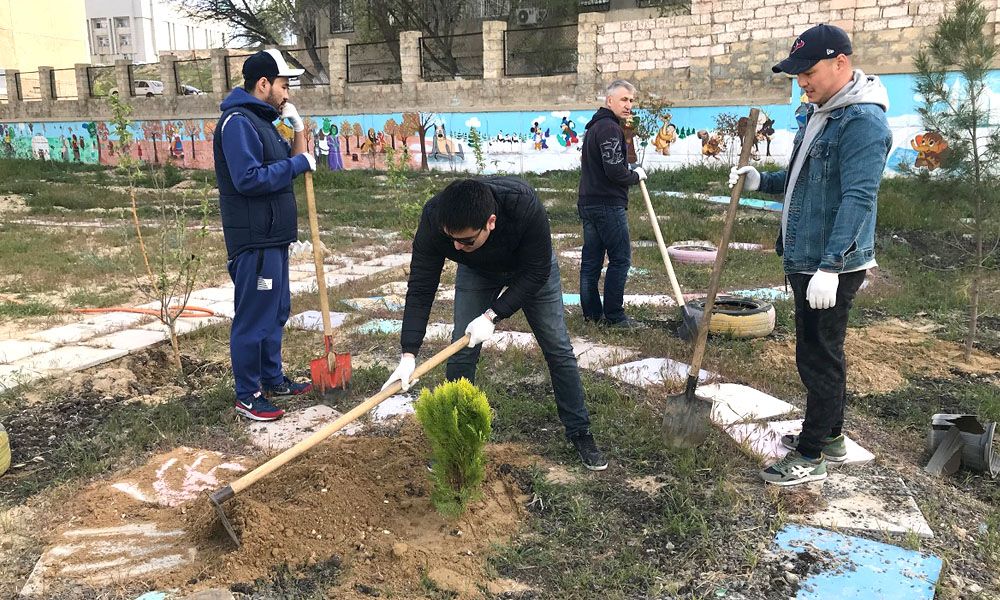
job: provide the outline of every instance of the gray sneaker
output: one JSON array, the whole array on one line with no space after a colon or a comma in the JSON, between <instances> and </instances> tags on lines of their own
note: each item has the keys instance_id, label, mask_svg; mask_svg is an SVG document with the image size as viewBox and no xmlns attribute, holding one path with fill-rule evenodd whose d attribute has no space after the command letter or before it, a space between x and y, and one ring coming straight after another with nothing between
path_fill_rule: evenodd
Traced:
<instances>
[{"instance_id":1,"label":"gray sneaker","mask_svg":"<svg viewBox=\"0 0 1000 600\"><path fill-rule=\"evenodd\" d=\"M814 460L804 457L798 451L792 450L782 459L760 472L761 478L768 483L780 486L791 486L825 479L827 475L826 461L822 457Z\"/></svg>"},{"instance_id":2,"label":"gray sneaker","mask_svg":"<svg viewBox=\"0 0 1000 600\"><path fill-rule=\"evenodd\" d=\"M623 320L614 322L605 322L605 326L610 329L616 329L630 331L634 331L646 329L646 325L627 317Z\"/></svg>"},{"instance_id":3,"label":"gray sneaker","mask_svg":"<svg viewBox=\"0 0 1000 600\"><path fill-rule=\"evenodd\" d=\"M830 462L837 463L844 462L847 458L847 450L844 435L842 434L836 437L828 437L823 440L824 444L822 450L823 457ZM797 449L799 441L799 435L791 434L787 434L782 436L780 441L784 447L793 450Z\"/></svg>"}]
</instances>

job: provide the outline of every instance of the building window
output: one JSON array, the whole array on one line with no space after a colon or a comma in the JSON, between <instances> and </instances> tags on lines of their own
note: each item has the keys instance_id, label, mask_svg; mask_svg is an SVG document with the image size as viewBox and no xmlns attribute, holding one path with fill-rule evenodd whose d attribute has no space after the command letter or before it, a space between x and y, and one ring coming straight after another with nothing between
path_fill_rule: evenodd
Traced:
<instances>
[{"instance_id":1,"label":"building window","mask_svg":"<svg viewBox=\"0 0 1000 600\"><path fill-rule=\"evenodd\" d=\"M332 0L330 14L330 33L342 33L354 31L353 19L351 14L352 0Z\"/></svg>"},{"instance_id":2,"label":"building window","mask_svg":"<svg viewBox=\"0 0 1000 600\"><path fill-rule=\"evenodd\" d=\"M130 21L129 17L114 17L114 25L116 29L129 28L130 26Z\"/></svg>"},{"instance_id":3,"label":"building window","mask_svg":"<svg viewBox=\"0 0 1000 600\"><path fill-rule=\"evenodd\" d=\"M131 36L127 34L122 34L118 36L118 43L119 47L129 47L131 44Z\"/></svg>"},{"instance_id":4,"label":"building window","mask_svg":"<svg viewBox=\"0 0 1000 600\"><path fill-rule=\"evenodd\" d=\"M92 21L93 25L93 29L103 29L105 28L105 24L104 20L95 19Z\"/></svg>"},{"instance_id":5,"label":"building window","mask_svg":"<svg viewBox=\"0 0 1000 600\"><path fill-rule=\"evenodd\" d=\"M97 44L99 48L110 48L110 40L108 36L97 36Z\"/></svg>"}]
</instances>

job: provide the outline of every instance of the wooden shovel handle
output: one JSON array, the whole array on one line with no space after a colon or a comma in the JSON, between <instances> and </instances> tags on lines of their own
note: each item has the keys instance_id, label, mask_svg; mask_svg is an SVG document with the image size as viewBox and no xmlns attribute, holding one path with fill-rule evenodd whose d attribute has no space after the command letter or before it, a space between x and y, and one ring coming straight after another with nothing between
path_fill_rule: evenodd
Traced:
<instances>
[{"instance_id":1,"label":"wooden shovel handle","mask_svg":"<svg viewBox=\"0 0 1000 600\"><path fill-rule=\"evenodd\" d=\"M310 170L305 175L305 184L308 216L310 227L317 281L319 299L325 337L332 343L333 330L330 315L329 300L327 294L319 228L313 181L313 174ZM331 349L327 348L328 354Z\"/></svg>"},{"instance_id":2,"label":"wooden shovel handle","mask_svg":"<svg viewBox=\"0 0 1000 600\"><path fill-rule=\"evenodd\" d=\"M401 391L401 383L398 381L363 402L331 423L324 426L303 440L279 454L230 484L231 493L213 494L222 502L240 492L312 448L385 400ZM454 342L414 369L411 379L416 380L439 365L461 349L467 347L471 337L467 334L460 339Z\"/></svg>"},{"instance_id":3,"label":"wooden shovel handle","mask_svg":"<svg viewBox=\"0 0 1000 600\"><path fill-rule=\"evenodd\" d=\"M720 284L721 276L736 215L745 180L745 175L741 175L732 189L721 240L711 276L702 319L698 326L698 332L691 362L688 373L690 382L692 378L697 378L704 357L712 313ZM750 112L746 129L744 133L738 167L747 167L754 140L756 136L759 113L759 109L753 108Z\"/></svg>"},{"instance_id":4,"label":"wooden shovel handle","mask_svg":"<svg viewBox=\"0 0 1000 600\"><path fill-rule=\"evenodd\" d=\"M685 302L673 266L663 239L657 216L654 211L646 185L644 180L640 180L639 185L643 196L647 211L653 230L655 238L661 254L662 259L667 271L674 295L679 307L683 309Z\"/></svg>"}]
</instances>

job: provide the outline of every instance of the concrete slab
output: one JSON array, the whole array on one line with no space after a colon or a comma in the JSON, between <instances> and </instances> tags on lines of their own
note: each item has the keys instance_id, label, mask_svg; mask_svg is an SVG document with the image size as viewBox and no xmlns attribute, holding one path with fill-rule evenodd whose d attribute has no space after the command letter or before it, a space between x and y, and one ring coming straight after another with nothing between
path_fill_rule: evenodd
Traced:
<instances>
[{"instance_id":1,"label":"concrete slab","mask_svg":"<svg viewBox=\"0 0 1000 600\"><path fill-rule=\"evenodd\" d=\"M96 586L125 583L130 580L152 578L158 573L166 572L195 561L198 551L186 541L187 534L182 529L161 529L156 523L135 523L116 527L68 530L56 538L56 543L43 553L21 591L22 596L33 597L45 595L48 587L55 580L68 580Z\"/></svg>"},{"instance_id":2,"label":"concrete slab","mask_svg":"<svg viewBox=\"0 0 1000 600\"><path fill-rule=\"evenodd\" d=\"M197 499L203 490L214 490L224 485L237 474L247 470L246 466L236 459L231 459L218 452L181 447L167 453L156 456L146 464L156 469L151 479L144 480L137 476L112 483L111 487L143 503L169 507L175 506Z\"/></svg>"},{"instance_id":3,"label":"concrete slab","mask_svg":"<svg viewBox=\"0 0 1000 600\"><path fill-rule=\"evenodd\" d=\"M358 298L343 300L342 303L355 310L362 311L377 311L382 310L397 311L401 311L405 304L405 297L396 295L390 295L388 296L383 296L364 298Z\"/></svg>"},{"instance_id":4,"label":"concrete slab","mask_svg":"<svg viewBox=\"0 0 1000 600\"><path fill-rule=\"evenodd\" d=\"M374 266L360 263L358 264L353 264L342 267L333 272L333 274L340 275L348 275L366 277L378 273L387 269L389 267L381 266Z\"/></svg>"},{"instance_id":5,"label":"concrete slab","mask_svg":"<svg viewBox=\"0 0 1000 600\"><path fill-rule=\"evenodd\" d=\"M425 336L426 339L445 340L450 341L452 337L453 324L443 323L433 323L428 325ZM400 323L400 331L401 329L401 321Z\"/></svg>"},{"instance_id":6,"label":"concrete slab","mask_svg":"<svg viewBox=\"0 0 1000 600\"><path fill-rule=\"evenodd\" d=\"M297 271L289 270L289 282L302 281L306 281L311 279L315 279L315 269L312 273L305 271Z\"/></svg>"},{"instance_id":7,"label":"concrete slab","mask_svg":"<svg viewBox=\"0 0 1000 600\"><path fill-rule=\"evenodd\" d=\"M580 368L595 370L630 360L639 354L636 351L626 348L590 342L582 338L573 338L571 342Z\"/></svg>"},{"instance_id":8,"label":"concrete slab","mask_svg":"<svg viewBox=\"0 0 1000 600\"><path fill-rule=\"evenodd\" d=\"M935 589L942 567L942 561L935 556L865 539L849 536L811 527L789 524L777 533L775 543L778 548L800 554L809 552L811 561L821 558L829 560L829 567L806 577L801 582L796 598L800 600L828 600L834 598L841 600L933 600Z\"/></svg>"},{"instance_id":9,"label":"concrete slab","mask_svg":"<svg viewBox=\"0 0 1000 600\"><path fill-rule=\"evenodd\" d=\"M796 407L779 399L744 385L729 383L717 383L701 386L697 390L697 394L710 398L714 401L711 418L714 423L722 425L728 425L741 422L770 418L790 413L797 412Z\"/></svg>"},{"instance_id":10,"label":"concrete slab","mask_svg":"<svg viewBox=\"0 0 1000 600\"><path fill-rule=\"evenodd\" d=\"M626 306L645 306L649 305L658 306L675 306L676 302L673 298L664 294L659 295L625 295L623 299ZM563 304L566 306L579 306L581 302L580 294L572 293L563 293Z\"/></svg>"},{"instance_id":11,"label":"concrete slab","mask_svg":"<svg viewBox=\"0 0 1000 600\"><path fill-rule=\"evenodd\" d=\"M47 376L49 372L42 369L37 369L25 366L17 366L4 364L0 364L0 391L13 389L41 378Z\"/></svg>"},{"instance_id":12,"label":"concrete slab","mask_svg":"<svg viewBox=\"0 0 1000 600\"><path fill-rule=\"evenodd\" d=\"M737 290L726 293L730 295L746 297L771 302L791 299L792 295L790 289L786 292L784 286L776 286L774 287Z\"/></svg>"},{"instance_id":13,"label":"concrete slab","mask_svg":"<svg viewBox=\"0 0 1000 600\"><path fill-rule=\"evenodd\" d=\"M375 319L366 322L358 327L358 332L364 334L392 334L401 332L402 324L402 320L394 319Z\"/></svg>"},{"instance_id":14,"label":"concrete slab","mask_svg":"<svg viewBox=\"0 0 1000 600\"><path fill-rule=\"evenodd\" d=\"M55 345L51 343L34 340L11 339L0 341L0 364L9 364L33 355L49 351L53 349Z\"/></svg>"},{"instance_id":15,"label":"concrete slab","mask_svg":"<svg viewBox=\"0 0 1000 600\"><path fill-rule=\"evenodd\" d=\"M221 301L203 304L202 307L213 311L216 316L232 319L235 314L235 306L233 301Z\"/></svg>"},{"instance_id":16,"label":"concrete slab","mask_svg":"<svg viewBox=\"0 0 1000 600\"><path fill-rule=\"evenodd\" d=\"M379 295L397 295L405 297L408 287L408 283L405 281L393 281L380 286L374 289L372 293Z\"/></svg>"},{"instance_id":17,"label":"concrete slab","mask_svg":"<svg viewBox=\"0 0 1000 600\"><path fill-rule=\"evenodd\" d=\"M286 328L316 331L323 332L322 312L314 310L308 310L291 317L286 324ZM331 324L333 328L341 327L350 316L348 313L332 312L330 313Z\"/></svg>"},{"instance_id":18,"label":"concrete slab","mask_svg":"<svg viewBox=\"0 0 1000 600\"><path fill-rule=\"evenodd\" d=\"M913 533L922 538L932 538L934 534L918 507L912 494L901 478L893 476L880 476L867 474L862 477L833 472L826 480L808 485L820 495L827 504L825 508L816 512L790 515L790 519L815 526L839 530L853 530L897 534Z\"/></svg>"},{"instance_id":19,"label":"concrete slab","mask_svg":"<svg viewBox=\"0 0 1000 600\"><path fill-rule=\"evenodd\" d=\"M60 347L50 351L32 356L15 362L10 366L22 368L29 372L43 372L47 375L63 372L81 370L119 358L126 355L128 351L115 348L99 348L87 346L70 345Z\"/></svg>"},{"instance_id":20,"label":"concrete slab","mask_svg":"<svg viewBox=\"0 0 1000 600\"><path fill-rule=\"evenodd\" d=\"M156 317L150 315L127 312L114 312L93 315L89 316L81 321L82 324L94 326L103 333L109 333L132 327L151 320Z\"/></svg>"},{"instance_id":21,"label":"concrete slab","mask_svg":"<svg viewBox=\"0 0 1000 600\"><path fill-rule=\"evenodd\" d=\"M483 348L492 350L503 351L511 347L526 348L538 347L534 335L530 333L511 331L500 331L495 333L491 339L483 343Z\"/></svg>"},{"instance_id":22,"label":"concrete slab","mask_svg":"<svg viewBox=\"0 0 1000 600\"><path fill-rule=\"evenodd\" d=\"M342 414L327 405L316 405L300 410L294 410L286 413L284 417L276 421L250 423L247 428L251 441L254 445L270 452L281 451L286 449L307 437L323 426L334 421ZM353 422L335 435L352 435L362 428L361 424Z\"/></svg>"},{"instance_id":23,"label":"concrete slab","mask_svg":"<svg viewBox=\"0 0 1000 600\"><path fill-rule=\"evenodd\" d=\"M205 288L192 292L189 302L192 305L199 306L198 302L234 302L235 292L233 287L221 287Z\"/></svg>"},{"instance_id":24,"label":"concrete slab","mask_svg":"<svg viewBox=\"0 0 1000 600\"><path fill-rule=\"evenodd\" d=\"M46 342L55 345L61 345L77 343L100 335L105 332L96 326L79 323L75 323L32 333L25 336L26 339Z\"/></svg>"},{"instance_id":25,"label":"concrete slab","mask_svg":"<svg viewBox=\"0 0 1000 600\"><path fill-rule=\"evenodd\" d=\"M751 453L765 460L779 459L789 452L781 443L779 438L786 434L798 434L801 430L802 420L791 420L762 423L736 424L725 427L725 431L738 443ZM847 451L847 458L843 465L861 465L866 464L875 458L873 454L859 445L849 437L845 436Z\"/></svg>"},{"instance_id":26,"label":"concrete slab","mask_svg":"<svg viewBox=\"0 0 1000 600\"><path fill-rule=\"evenodd\" d=\"M224 322L228 319L221 317L198 317L194 318L178 318L175 325L177 335L181 336L186 334L208 326ZM168 327L158 320L154 322L143 326L139 329L143 329L168 333Z\"/></svg>"},{"instance_id":27,"label":"concrete slab","mask_svg":"<svg viewBox=\"0 0 1000 600\"><path fill-rule=\"evenodd\" d=\"M380 271L402 266L408 266L411 261L411 254L407 253L401 253L399 254L393 254L374 258L359 264L362 266L367 266L380 267Z\"/></svg>"},{"instance_id":28,"label":"concrete slab","mask_svg":"<svg viewBox=\"0 0 1000 600\"><path fill-rule=\"evenodd\" d=\"M689 365L667 358L648 358L606 368L600 371L625 382L642 387L653 385L662 384L669 381L682 382L687 381ZM703 382L717 375L702 369L699 373L699 381Z\"/></svg>"},{"instance_id":29,"label":"concrete slab","mask_svg":"<svg viewBox=\"0 0 1000 600\"><path fill-rule=\"evenodd\" d=\"M155 331L147 329L128 329L90 339L84 345L89 347L117 349L127 353L136 351L164 341L168 339L165 331Z\"/></svg>"},{"instance_id":30,"label":"concrete slab","mask_svg":"<svg viewBox=\"0 0 1000 600\"><path fill-rule=\"evenodd\" d=\"M408 395L395 395L388 398L373 409L372 414L373 421L384 421L414 413L414 407L415 397Z\"/></svg>"}]
</instances>

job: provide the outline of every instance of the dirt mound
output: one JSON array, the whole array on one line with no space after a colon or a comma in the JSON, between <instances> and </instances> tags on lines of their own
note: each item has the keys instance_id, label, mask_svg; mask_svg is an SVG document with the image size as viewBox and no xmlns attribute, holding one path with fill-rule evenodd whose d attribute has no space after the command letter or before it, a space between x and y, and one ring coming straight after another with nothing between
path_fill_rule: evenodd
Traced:
<instances>
[{"instance_id":1,"label":"dirt mound","mask_svg":"<svg viewBox=\"0 0 1000 600\"><path fill-rule=\"evenodd\" d=\"M527 459L524 450L505 446L488 448L489 464L482 497L462 517L451 521L439 515L431 505L427 466L428 444L413 420L407 422L398 437L338 437L282 468L225 505L233 526L242 538L242 546L232 552L206 500L199 499L170 509L140 503L105 483L82 494L75 503L76 527L85 522L87 527L114 526L136 521L151 521L188 531L191 543L198 548L197 565L181 567L149 583L158 589L218 587L269 579L282 570L306 570L334 563L339 573L328 592L331 598L361 598L373 590L384 596L415 598L427 595L422 579L464 597L479 597L479 588L489 585L484 563L491 544L504 542L519 529L527 499L513 477Z\"/></svg>"},{"instance_id":2,"label":"dirt mound","mask_svg":"<svg viewBox=\"0 0 1000 600\"><path fill-rule=\"evenodd\" d=\"M1000 372L1000 358L976 351L969 362L962 361L963 348L960 344L940 340L927 333L932 329L925 324L912 324L894 319L882 324L848 330L845 347L848 364L848 388L856 394L875 394L886 393L905 387L908 377L949 378L954 371L983 374ZM763 354L763 359L779 369L795 369L795 345L793 341L769 342Z\"/></svg>"}]
</instances>

